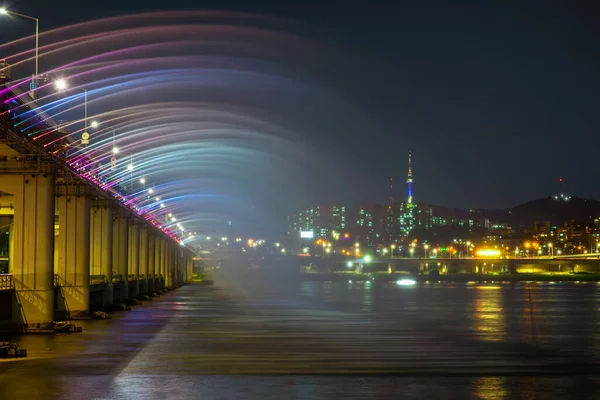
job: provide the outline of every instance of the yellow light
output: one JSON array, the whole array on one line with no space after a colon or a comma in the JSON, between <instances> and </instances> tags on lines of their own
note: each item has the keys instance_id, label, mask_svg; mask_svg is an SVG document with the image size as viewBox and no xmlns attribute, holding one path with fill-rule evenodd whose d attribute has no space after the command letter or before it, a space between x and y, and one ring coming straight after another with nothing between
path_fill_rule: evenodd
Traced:
<instances>
[{"instance_id":1,"label":"yellow light","mask_svg":"<svg viewBox=\"0 0 600 400\"><path fill-rule=\"evenodd\" d=\"M548 243L548 247L551 248L553 247L552 243Z\"/></svg>"},{"instance_id":2,"label":"yellow light","mask_svg":"<svg viewBox=\"0 0 600 400\"><path fill-rule=\"evenodd\" d=\"M524 245L526 248L529 248L531 244L529 243L531 242L525 242Z\"/></svg>"},{"instance_id":3,"label":"yellow light","mask_svg":"<svg viewBox=\"0 0 600 400\"><path fill-rule=\"evenodd\" d=\"M360 243L356 242L355 245L356 248L359 248L360 247Z\"/></svg>"},{"instance_id":4,"label":"yellow light","mask_svg":"<svg viewBox=\"0 0 600 400\"><path fill-rule=\"evenodd\" d=\"M501 251L497 249L478 249L476 252L476 256L479 257L485 257L489 258L498 257L501 255Z\"/></svg>"}]
</instances>

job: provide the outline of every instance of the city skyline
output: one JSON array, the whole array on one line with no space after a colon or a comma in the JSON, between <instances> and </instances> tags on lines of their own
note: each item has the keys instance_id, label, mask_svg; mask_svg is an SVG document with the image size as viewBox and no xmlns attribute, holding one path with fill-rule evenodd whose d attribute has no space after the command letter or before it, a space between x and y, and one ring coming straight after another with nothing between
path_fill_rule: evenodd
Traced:
<instances>
[{"instance_id":1,"label":"city skyline","mask_svg":"<svg viewBox=\"0 0 600 400\"><path fill-rule=\"evenodd\" d=\"M593 162L598 144L595 96L600 88L591 71L597 70L596 46L582 34L599 31L590 16L575 7L547 5L545 18L528 7L508 4L496 5L493 12L479 2L469 1L450 6L439 0L429 5L381 2L370 10L347 3L342 14L333 3L276 4L263 1L247 4L237 1L203 3L208 8L256 12L250 23L280 41L282 50L274 53L258 38L232 36L230 44L243 39L250 55L229 51L213 53L228 68L202 70L203 82L214 82L227 88L218 92L210 85L189 85L176 91L178 99L231 105L236 110L250 108L252 116L276 124L276 141L256 145L249 133L266 129L241 120L244 157L261 173L247 174L252 168L229 164L230 160L217 160L222 173L209 184L211 191L199 206L187 205L193 214L205 210L220 223L234 222L240 229L274 231L290 210L319 200L378 201L389 196L388 180L393 177L395 183L405 180L405 154L414 152L415 199L451 207L506 208L555 192L557 177L564 177L568 193L585 198L600 198L600 189L590 183L599 177ZM152 11L165 7L157 2L109 2L96 14L74 9L68 13L36 0L15 6L15 10L40 17L40 43L42 48L67 31L75 34L104 25L94 18L114 17L140 9ZM0 34L4 44L33 34L26 21L14 20ZM42 51L40 65L41 71L62 65L60 58ZM228 28L245 19L237 13L215 12ZM551 19L566 15L578 23L562 24L559 36ZM23 40L6 54L26 51L34 41ZM12 70L19 78L29 75L27 61ZM183 178L182 189L193 185L204 191L206 184ZM190 0L172 4L175 11L195 6ZM110 78L106 73L93 76L99 82ZM289 42L290 36L302 38L302 44ZM233 58L237 69L245 72L229 72ZM76 54L65 53L66 59L78 59ZM202 37L210 38L213 33L204 32ZM290 55L282 48L294 48ZM95 100L96 110L104 108ZM259 97L253 85L261 88ZM105 22L109 28L117 22ZM131 100L123 98L123 107ZM276 189L286 184L286 191Z\"/></svg>"}]
</instances>

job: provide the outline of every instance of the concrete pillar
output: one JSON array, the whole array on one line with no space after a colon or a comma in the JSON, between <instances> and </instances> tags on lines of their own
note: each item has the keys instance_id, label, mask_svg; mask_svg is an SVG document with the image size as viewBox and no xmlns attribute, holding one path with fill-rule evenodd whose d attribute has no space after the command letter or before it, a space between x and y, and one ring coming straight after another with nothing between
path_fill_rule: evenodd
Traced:
<instances>
[{"instance_id":1,"label":"concrete pillar","mask_svg":"<svg viewBox=\"0 0 600 400\"><path fill-rule=\"evenodd\" d=\"M166 244L166 254L165 277L165 286L170 289L173 283L172 279L173 263L173 249L170 239Z\"/></svg>"},{"instance_id":2,"label":"concrete pillar","mask_svg":"<svg viewBox=\"0 0 600 400\"><path fill-rule=\"evenodd\" d=\"M9 271L13 271L14 269L14 221L13 219L13 223L10 224L9 229Z\"/></svg>"},{"instance_id":3,"label":"concrete pillar","mask_svg":"<svg viewBox=\"0 0 600 400\"><path fill-rule=\"evenodd\" d=\"M132 279L129 286L130 290L129 299L137 298L139 295L139 255L140 233L140 227L135 220L131 220L129 226L129 241L128 274Z\"/></svg>"},{"instance_id":4,"label":"concrete pillar","mask_svg":"<svg viewBox=\"0 0 600 400\"><path fill-rule=\"evenodd\" d=\"M154 289L155 291L161 288L159 282L161 259L162 255L161 250L161 239L158 235L154 237L155 246L154 249L155 253L154 264L154 280L155 284Z\"/></svg>"},{"instance_id":5,"label":"concrete pillar","mask_svg":"<svg viewBox=\"0 0 600 400\"><path fill-rule=\"evenodd\" d=\"M165 289L166 275L167 253L166 239L162 238L160 240L160 251L161 255L160 260L160 267L161 285L161 289Z\"/></svg>"},{"instance_id":6,"label":"concrete pillar","mask_svg":"<svg viewBox=\"0 0 600 400\"><path fill-rule=\"evenodd\" d=\"M54 315L54 289L53 285L54 271L54 248L55 186L54 177L51 173L13 174L8 171L11 167L7 161L4 166L6 170L0 170L0 190L15 195L14 224L10 240L13 247L10 251L10 262L9 271L13 276L15 291L15 301L13 301L13 324L27 328L45 328L51 326ZM22 163L14 166L19 167ZM49 172L51 167L47 166Z\"/></svg>"},{"instance_id":7,"label":"concrete pillar","mask_svg":"<svg viewBox=\"0 0 600 400\"><path fill-rule=\"evenodd\" d=\"M114 301L116 303L121 303L128 300L128 257L129 221L124 215L118 215L113 222L113 269L118 279L121 279L118 283L118 298L116 295Z\"/></svg>"},{"instance_id":8,"label":"concrete pillar","mask_svg":"<svg viewBox=\"0 0 600 400\"><path fill-rule=\"evenodd\" d=\"M140 295L148 293L148 286L149 252L148 227L143 227L140 229L139 250L139 291Z\"/></svg>"},{"instance_id":9,"label":"concrete pillar","mask_svg":"<svg viewBox=\"0 0 600 400\"><path fill-rule=\"evenodd\" d=\"M90 201L86 193L86 188L82 186L72 186L66 187L62 185L56 188L57 192L59 234L56 238L57 261L54 267L54 272L58 277L59 291L55 292L56 315L57 319L86 317L89 313L90 305ZM79 195L63 194L59 192L72 190L76 193L80 187L83 193Z\"/></svg>"},{"instance_id":10,"label":"concrete pillar","mask_svg":"<svg viewBox=\"0 0 600 400\"><path fill-rule=\"evenodd\" d=\"M108 200L92 200L92 205L90 213L91 218L90 223L89 243L90 247L90 275L101 276L105 277L107 285L103 298L103 305L112 305L114 301L113 296L113 288L112 279L114 262L113 257L114 240L113 211Z\"/></svg>"},{"instance_id":11,"label":"concrete pillar","mask_svg":"<svg viewBox=\"0 0 600 400\"><path fill-rule=\"evenodd\" d=\"M148 231L148 265L146 278L147 280L147 292L150 293L155 290L154 280L155 272L155 259L156 255L155 248L155 235L150 231Z\"/></svg>"}]
</instances>

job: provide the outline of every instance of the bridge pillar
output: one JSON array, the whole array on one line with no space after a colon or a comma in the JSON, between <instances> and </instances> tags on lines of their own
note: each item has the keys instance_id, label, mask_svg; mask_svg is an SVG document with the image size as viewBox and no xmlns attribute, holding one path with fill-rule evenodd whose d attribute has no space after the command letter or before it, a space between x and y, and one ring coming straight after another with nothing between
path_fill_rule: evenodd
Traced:
<instances>
[{"instance_id":1,"label":"bridge pillar","mask_svg":"<svg viewBox=\"0 0 600 400\"><path fill-rule=\"evenodd\" d=\"M87 187L80 185L68 186L59 184L56 188L57 196L59 234L56 238L57 261L54 267L54 271L58 278L59 289L55 293L56 318L60 320L68 318L76 318L85 317L89 314L90 306L90 203L87 193Z\"/></svg>"},{"instance_id":2,"label":"bridge pillar","mask_svg":"<svg viewBox=\"0 0 600 400\"><path fill-rule=\"evenodd\" d=\"M52 166L45 173L10 173L11 162L4 162L0 168L0 190L15 195L14 224L10 240L12 245L9 270L12 275L15 289L15 298L13 302L12 323L16 326L27 328L46 328L52 325L54 315L54 289L53 285L54 267L54 250L55 184Z\"/></svg>"},{"instance_id":3,"label":"bridge pillar","mask_svg":"<svg viewBox=\"0 0 600 400\"><path fill-rule=\"evenodd\" d=\"M121 303L128 300L128 243L129 235L128 231L129 223L128 218L121 214L116 217L113 222L113 270L120 281L118 281L119 288L118 291L118 296L115 296L114 303Z\"/></svg>"},{"instance_id":4,"label":"bridge pillar","mask_svg":"<svg viewBox=\"0 0 600 400\"><path fill-rule=\"evenodd\" d=\"M155 248L155 236L149 229L148 234L148 260L146 276L147 280L147 293L152 293L155 289L155 255L156 257Z\"/></svg>"},{"instance_id":5,"label":"bridge pillar","mask_svg":"<svg viewBox=\"0 0 600 400\"><path fill-rule=\"evenodd\" d=\"M171 288L173 284L173 279L174 257L174 252L173 245L170 240L167 244L167 251L166 249L167 254L166 265L165 284L167 288Z\"/></svg>"},{"instance_id":6,"label":"bridge pillar","mask_svg":"<svg viewBox=\"0 0 600 400\"><path fill-rule=\"evenodd\" d=\"M129 252L128 261L128 282L130 276L132 279L130 285L129 299L137 298L139 295L139 270L140 226L132 219L129 225L129 244L128 248Z\"/></svg>"},{"instance_id":7,"label":"bridge pillar","mask_svg":"<svg viewBox=\"0 0 600 400\"><path fill-rule=\"evenodd\" d=\"M154 259L154 291L161 289L160 280L159 278L161 273L160 267L162 254L161 251L161 239L157 234L154 238L154 250L155 254Z\"/></svg>"},{"instance_id":8,"label":"bridge pillar","mask_svg":"<svg viewBox=\"0 0 600 400\"><path fill-rule=\"evenodd\" d=\"M141 227L140 231L139 246L139 295L148 293L149 259L149 250L148 227Z\"/></svg>"},{"instance_id":9,"label":"bridge pillar","mask_svg":"<svg viewBox=\"0 0 600 400\"><path fill-rule=\"evenodd\" d=\"M177 246L179 247L176 247L176 266L174 279L176 284L180 286L183 282L183 274L184 258L183 249L181 246Z\"/></svg>"},{"instance_id":10,"label":"bridge pillar","mask_svg":"<svg viewBox=\"0 0 600 400\"><path fill-rule=\"evenodd\" d=\"M103 298L103 305L112 305L114 301L112 278L113 272L113 249L114 245L113 238L113 211L108 200L98 199L92 200L89 241L90 245L90 275L104 275L107 283Z\"/></svg>"},{"instance_id":11,"label":"bridge pillar","mask_svg":"<svg viewBox=\"0 0 600 400\"><path fill-rule=\"evenodd\" d=\"M160 254L161 252L160 261L160 267L161 285L161 289L167 288L166 287L166 276L167 254L167 244L165 239L161 237L160 242Z\"/></svg>"}]
</instances>

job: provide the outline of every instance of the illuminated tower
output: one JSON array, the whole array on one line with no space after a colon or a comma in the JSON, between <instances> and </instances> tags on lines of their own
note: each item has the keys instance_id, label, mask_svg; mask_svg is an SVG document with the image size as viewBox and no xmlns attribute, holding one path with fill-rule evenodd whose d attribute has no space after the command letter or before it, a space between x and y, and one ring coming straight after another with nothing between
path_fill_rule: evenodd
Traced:
<instances>
[{"instance_id":1,"label":"illuminated tower","mask_svg":"<svg viewBox=\"0 0 600 400\"><path fill-rule=\"evenodd\" d=\"M408 198L407 202L409 205L412 204L412 184L413 180L411 164L411 160L412 156L410 151L409 150L408 159L408 173L407 178L408 194Z\"/></svg>"}]
</instances>

